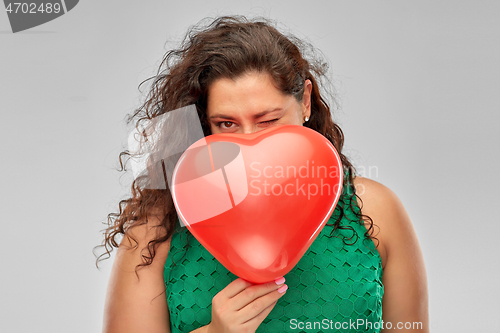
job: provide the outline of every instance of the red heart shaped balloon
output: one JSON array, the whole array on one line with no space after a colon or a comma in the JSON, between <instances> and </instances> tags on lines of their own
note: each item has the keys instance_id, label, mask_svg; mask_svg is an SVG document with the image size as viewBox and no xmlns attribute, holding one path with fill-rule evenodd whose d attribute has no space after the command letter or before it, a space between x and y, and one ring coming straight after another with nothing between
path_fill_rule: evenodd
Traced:
<instances>
[{"instance_id":1,"label":"red heart shaped balloon","mask_svg":"<svg viewBox=\"0 0 500 333\"><path fill-rule=\"evenodd\" d=\"M339 155L333 146L324 136L306 127L293 125L282 125L250 134L218 134L209 136L194 143L180 158L174 170L172 181L172 192L174 204L181 219L202 245L232 273L253 283L261 283L273 280L288 273L297 263L317 236L333 212L342 190L343 169Z\"/></svg>"}]
</instances>

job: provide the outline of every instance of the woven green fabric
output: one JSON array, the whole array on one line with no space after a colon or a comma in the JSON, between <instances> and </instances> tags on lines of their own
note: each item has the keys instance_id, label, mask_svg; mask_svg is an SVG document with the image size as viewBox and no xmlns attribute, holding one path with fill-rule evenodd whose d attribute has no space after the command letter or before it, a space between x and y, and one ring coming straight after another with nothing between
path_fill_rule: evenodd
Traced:
<instances>
[{"instance_id":1,"label":"woven green fabric","mask_svg":"<svg viewBox=\"0 0 500 333\"><path fill-rule=\"evenodd\" d=\"M357 221L354 212L359 212L359 208L354 198L351 206L346 191L344 191L335 210L327 224L332 224L343 211L341 227L351 226L351 229L336 229L332 236L333 226L326 225L299 262L285 277L289 289L279 300L272 311L259 327L256 332L321 332L325 331L358 332L380 332L379 325L382 319L382 300L383 292L381 259L372 240L364 236L366 228ZM170 251L165 265L164 276L172 333L189 332L211 322L211 303L212 297L237 278L216 260L192 235L187 228L178 227L172 238ZM184 246L188 240L189 244L187 253Z\"/></svg>"}]
</instances>

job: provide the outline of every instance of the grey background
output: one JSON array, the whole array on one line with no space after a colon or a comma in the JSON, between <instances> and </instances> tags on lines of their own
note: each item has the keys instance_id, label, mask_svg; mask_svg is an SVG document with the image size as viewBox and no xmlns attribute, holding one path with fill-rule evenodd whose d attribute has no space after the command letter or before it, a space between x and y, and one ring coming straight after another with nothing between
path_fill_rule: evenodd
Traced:
<instances>
[{"instance_id":1,"label":"grey background","mask_svg":"<svg viewBox=\"0 0 500 333\"><path fill-rule=\"evenodd\" d=\"M178 40L188 27L204 17L228 14L262 15L277 19L300 37L307 37L330 61L341 109L336 116L346 134L346 151L366 175L388 186L398 194L412 218L424 252L429 278L431 326L433 332L497 332L499 328L498 237L500 230L497 209L499 177L498 130L500 98L500 3L495 1L240 1L80 1L71 12L53 21L23 33L11 34L6 12L0 12L1 207L2 229L0 240L2 248L0 332L97 332L101 330L104 300L112 259L104 262L100 271L95 268L92 248L101 242L102 221L109 212L116 211L118 201L127 194L130 180L116 172L118 153L125 147L128 131L122 119L138 105L141 98L136 86L154 72L165 50L167 40Z\"/></svg>"}]
</instances>

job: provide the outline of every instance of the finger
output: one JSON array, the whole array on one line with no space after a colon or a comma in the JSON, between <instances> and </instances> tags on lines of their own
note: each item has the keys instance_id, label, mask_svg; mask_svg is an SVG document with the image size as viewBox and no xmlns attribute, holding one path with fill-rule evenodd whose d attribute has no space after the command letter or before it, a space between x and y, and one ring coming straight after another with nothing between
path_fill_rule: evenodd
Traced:
<instances>
[{"instance_id":1,"label":"finger","mask_svg":"<svg viewBox=\"0 0 500 333\"><path fill-rule=\"evenodd\" d=\"M242 324L242 328L250 328L249 331L251 331L254 329L256 330L258 327L269 314L273 309L277 303L277 301L275 301L266 308L264 310L254 317L250 319Z\"/></svg>"},{"instance_id":2,"label":"finger","mask_svg":"<svg viewBox=\"0 0 500 333\"><path fill-rule=\"evenodd\" d=\"M242 291L251 286L253 286L253 284L243 279L239 278L235 280L234 280L223 289L219 292L219 295L225 298L231 298L238 294Z\"/></svg>"},{"instance_id":3,"label":"finger","mask_svg":"<svg viewBox=\"0 0 500 333\"><path fill-rule=\"evenodd\" d=\"M288 287L284 285L278 289L256 299L238 311L238 316L241 320L243 322L250 320L255 317L259 316L259 314L267 309L268 307L277 302L278 299L283 296L285 292Z\"/></svg>"},{"instance_id":4,"label":"finger","mask_svg":"<svg viewBox=\"0 0 500 333\"><path fill-rule=\"evenodd\" d=\"M270 293L280 288L284 284L285 280L282 276L274 281L266 283L251 286L242 291L236 295L231 299L232 306L235 310L239 310L246 306L258 298Z\"/></svg>"}]
</instances>

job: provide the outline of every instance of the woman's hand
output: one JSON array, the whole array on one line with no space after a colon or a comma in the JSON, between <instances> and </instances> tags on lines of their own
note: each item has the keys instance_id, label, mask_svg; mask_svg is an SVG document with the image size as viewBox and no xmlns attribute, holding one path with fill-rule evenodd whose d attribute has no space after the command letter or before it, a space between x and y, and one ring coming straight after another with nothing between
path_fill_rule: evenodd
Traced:
<instances>
[{"instance_id":1,"label":"woman's hand","mask_svg":"<svg viewBox=\"0 0 500 333\"><path fill-rule=\"evenodd\" d=\"M238 333L255 332L258 327L271 311L279 299L285 292L288 286L284 284L285 279L282 277L271 282L262 284L253 284L242 279L238 278L213 297L212 304L212 321L207 327L207 333Z\"/></svg>"}]
</instances>

